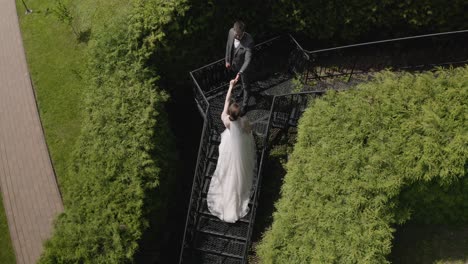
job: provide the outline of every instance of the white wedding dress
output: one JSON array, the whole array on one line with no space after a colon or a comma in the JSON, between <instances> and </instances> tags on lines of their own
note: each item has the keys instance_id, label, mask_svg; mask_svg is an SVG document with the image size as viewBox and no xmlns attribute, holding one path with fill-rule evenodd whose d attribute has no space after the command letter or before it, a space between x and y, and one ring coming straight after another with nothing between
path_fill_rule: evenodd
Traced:
<instances>
[{"instance_id":1,"label":"white wedding dress","mask_svg":"<svg viewBox=\"0 0 468 264\"><path fill-rule=\"evenodd\" d=\"M209 211L223 221L233 223L247 214L249 210L248 204L249 202L256 163L256 149L254 139L247 119L243 118L234 121L230 121L229 128L225 129L221 136L221 142L219 146L219 155L216 169L212 177L207 197L207 203Z\"/></svg>"}]
</instances>

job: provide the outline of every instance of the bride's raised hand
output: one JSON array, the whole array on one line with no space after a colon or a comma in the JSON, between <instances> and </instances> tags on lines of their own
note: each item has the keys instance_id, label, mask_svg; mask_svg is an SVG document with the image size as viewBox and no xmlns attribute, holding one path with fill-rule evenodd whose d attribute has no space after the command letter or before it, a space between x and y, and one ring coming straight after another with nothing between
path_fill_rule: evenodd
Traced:
<instances>
[{"instance_id":1,"label":"bride's raised hand","mask_svg":"<svg viewBox=\"0 0 468 264\"><path fill-rule=\"evenodd\" d=\"M230 86L232 87L238 82L236 81L238 80L234 79L230 81Z\"/></svg>"}]
</instances>

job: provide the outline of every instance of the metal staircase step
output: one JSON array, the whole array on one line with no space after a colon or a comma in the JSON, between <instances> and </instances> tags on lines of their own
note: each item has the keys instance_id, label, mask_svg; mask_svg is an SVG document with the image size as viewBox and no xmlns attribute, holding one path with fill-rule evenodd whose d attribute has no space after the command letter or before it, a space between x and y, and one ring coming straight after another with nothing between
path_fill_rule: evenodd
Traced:
<instances>
[{"instance_id":1,"label":"metal staircase step","mask_svg":"<svg viewBox=\"0 0 468 264\"><path fill-rule=\"evenodd\" d=\"M219 154L219 145L211 144L209 147L208 154L208 158L214 161L215 160L217 161Z\"/></svg>"},{"instance_id":2,"label":"metal staircase step","mask_svg":"<svg viewBox=\"0 0 468 264\"><path fill-rule=\"evenodd\" d=\"M196 236L194 246L195 249L199 251L211 253L234 258L242 259L244 252L245 246L245 242L232 239L223 238L221 237L199 232Z\"/></svg>"},{"instance_id":3,"label":"metal staircase step","mask_svg":"<svg viewBox=\"0 0 468 264\"><path fill-rule=\"evenodd\" d=\"M210 186L211 180L211 176L206 176L203 181L202 192L202 197L206 197L207 194Z\"/></svg>"},{"instance_id":4,"label":"metal staircase step","mask_svg":"<svg viewBox=\"0 0 468 264\"><path fill-rule=\"evenodd\" d=\"M273 116L272 125L273 127L282 128L286 127L286 125L288 118L289 115L287 113L276 111L277 112L273 112Z\"/></svg>"},{"instance_id":5,"label":"metal staircase step","mask_svg":"<svg viewBox=\"0 0 468 264\"><path fill-rule=\"evenodd\" d=\"M186 263L193 263L214 264L240 264L242 263L242 259L230 257L231 256L225 256L217 254L213 254L202 251L195 250L192 261Z\"/></svg>"},{"instance_id":6,"label":"metal staircase step","mask_svg":"<svg viewBox=\"0 0 468 264\"><path fill-rule=\"evenodd\" d=\"M222 221L217 218L209 217L201 215L197 226L197 231L201 232L225 237L239 240L246 241L248 232L248 227L249 227L248 223L239 221L235 223L227 223Z\"/></svg>"},{"instance_id":7,"label":"metal staircase step","mask_svg":"<svg viewBox=\"0 0 468 264\"><path fill-rule=\"evenodd\" d=\"M220 134L216 132L212 132L212 135L210 137L211 144L215 145L219 145L220 141L221 143L221 138Z\"/></svg>"},{"instance_id":8,"label":"metal staircase step","mask_svg":"<svg viewBox=\"0 0 468 264\"><path fill-rule=\"evenodd\" d=\"M216 168L217 164L217 159L216 161L214 160L209 160L208 164L206 165L204 177L212 177L213 174Z\"/></svg>"}]
</instances>

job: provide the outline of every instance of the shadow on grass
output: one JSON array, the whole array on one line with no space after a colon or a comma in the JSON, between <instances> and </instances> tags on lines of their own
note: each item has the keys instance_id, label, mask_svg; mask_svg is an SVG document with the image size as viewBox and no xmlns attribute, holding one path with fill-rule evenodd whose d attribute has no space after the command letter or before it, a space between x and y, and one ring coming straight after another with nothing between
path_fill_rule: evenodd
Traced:
<instances>
[{"instance_id":1,"label":"shadow on grass","mask_svg":"<svg viewBox=\"0 0 468 264\"><path fill-rule=\"evenodd\" d=\"M468 263L468 225L457 226L441 225L426 225L408 224L397 228L394 238L394 245L389 260L393 263L405 264L430 263Z\"/></svg>"}]
</instances>

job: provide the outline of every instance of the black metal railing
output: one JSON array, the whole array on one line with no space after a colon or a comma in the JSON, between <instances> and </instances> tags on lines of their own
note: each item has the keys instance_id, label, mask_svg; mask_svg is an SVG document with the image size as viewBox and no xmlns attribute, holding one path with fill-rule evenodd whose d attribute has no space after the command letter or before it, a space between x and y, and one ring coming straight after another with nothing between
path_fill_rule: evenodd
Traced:
<instances>
[{"instance_id":1,"label":"black metal railing","mask_svg":"<svg viewBox=\"0 0 468 264\"><path fill-rule=\"evenodd\" d=\"M345 79L349 82L354 75L374 72L389 68L408 71L432 69L439 66L454 66L468 64L468 30L426 35L364 43L314 51L303 50L297 42L297 46L307 55L305 60L309 65L302 67L295 73L302 73L302 80L305 84L311 80L319 80L325 78L336 78ZM305 110L309 101L313 98L323 95L325 91L309 91L297 93L275 96L271 108L259 164L257 188L253 197L253 205L258 207L258 199L260 194L262 177L264 169L264 163L269 154L269 149L274 139L270 136L273 129L279 130L282 134L287 133L289 127L296 127L300 117ZM251 215L248 238L249 238L245 252L246 257L251 243L251 236L255 219L256 207ZM277 131L275 137L279 136Z\"/></svg>"},{"instance_id":2,"label":"black metal railing","mask_svg":"<svg viewBox=\"0 0 468 264\"><path fill-rule=\"evenodd\" d=\"M277 72L284 72L288 71L296 73L303 73L307 66L308 56L298 44L296 40L289 34L284 36L279 36L256 45L253 52L254 53L251 68L255 69L251 76L251 82L269 78L273 74ZM224 58L214 62L190 72L191 77L194 85L194 95L198 108L203 116L209 104L207 99L225 90L233 76L233 73L226 69Z\"/></svg>"},{"instance_id":3,"label":"black metal railing","mask_svg":"<svg viewBox=\"0 0 468 264\"><path fill-rule=\"evenodd\" d=\"M274 96L269 115L265 136L263 141L257 174L257 186L252 197L252 202L253 206L249 221L248 237L247 244L244 255L244 263L247 262L248 251L250 247L255 217L259 199L265 159L268 157L271 144L278 135L288 133L288 129L291 127L297 127L299 119L305 111L310 100L316 97L323 95L325 91L308 91L306 92L294 93L282 95ZM271 137L271 132L273 128L279 130L274 137Z\"/></svg>"},{"instance_id":4,"label":"black metal railing","mask_svg":"<svg viewBox=\"0 0 468 264\"><path fill-rule=\"evenodd\" d=\"M193 91L195 102L200 112L206 123L207 112L209 107L209 103L206 97L197 80L194 76L194 71L189 73L192 79L193 83Z\"/></svg>"},{"instance_id":5,"label":"black metal railing","mask_svg":"<svg viewBox=\"0 0 468 264\"><path fill-rule=\"evenodd\" d=\"M222 59L190 72L193 83L194 95L197 106L204 119L204 123L200 142L198 155L195 170L183 239L183 243L180 255L179 262L182 263L186 257L186 251L195 239L194 233L198 224L199 212L202 205L203 196L202 194L204 181L206 177L209 160L208 153L212 146L217 144L212 141L219 137L219 132L212 117L213 108L210 104L209 98L217 94L226 90L230 76L228 70L225 69L224 59ZM254 51L254 55L251 68L257 69L252 79L254 81L268 78L272 74L281 71L296 71L305 69L307 55L302 50L296 43L298 43L289 35L274 38L256 45Z\"/></svg>"},{"instance_id":6,"label":"black metal railing","mask_svg":"<svg viewBox=\"0 0 468 264\"><path fill-rule=\"evenodd\" d=\"M211 130L211 123L209 120L205 120L202 131L197 159L194 176L193 182L192 184L190 200L182 243L182 249L179 262L182 263L183 258L184 248L186 247L185 243L193 240L195 228L197 223L197 213L200 206L201 190L202 190L204 170L207 164L207 160L208 156L207 154L209 146ZM207 116L209 110L208 107L204 115Z\"/></svg>"},{"instance_id":7,"label":"black metal railing","mask_svg":"<svg viewBox=\"0 0 468 264\"><path fill-rule=\"evenodd\" d=\"M314 51L306 51L298 44L292 36L281 36L262 43L255 47L255 58L256 80L267 79L277 72L286 71L291 73L290 78L295 74L302 76L301 81L309 86L311 81L328 79L348 82L359 74L368 74L387 68L410 71L431 69L437 66L455 66L468 63L468 30L442 33L364 43ZM215 125L214 116L219 120L218 109L210 104L214 99L222 96L230 78L229 72L225 69L224 60L219 60L190 73L194 86L194 96L200 112L204 119L204 124L200 142L199 150L184 234L182 249L180 256L180 263L184 262L184 250L188 249L193 241L199 219L199 210L203 206L202 201L203 197L202 191L209 165L210 161L209 154L211 148L219 143L219 127ZM251 203L251 212L247 218L248 228L243 249L242 263L246 263L249 250L260 190L264 163L268 156L269 148L275 137L282 133L286 133L290 127L296 127L299 119L312 98L322 95L325 91L312 91L274 96L268 115L268 122L261 130L259 134L263 135L259 146L260 150L254 191ZM187 262L192 263L190 258Z\"/></svg>"},{"instance_id":8,"label":"black metal railing","mask_svg":"<svg viewBox=\"0 0 468 264\"><path fill-rule=\"evenodd\" d=\"M303 50L310 58L307 70L303 72L305 81L318 80L340 77L348 81L357 74L365 74L380 71L384 69L389 68L396 70L417 71L430 69L436 66L453 65L465 64L468 60L468 30L462 30L458 31L430 34L362 43L332 48L311 51Z\"/></svg>"}]
</instances>

